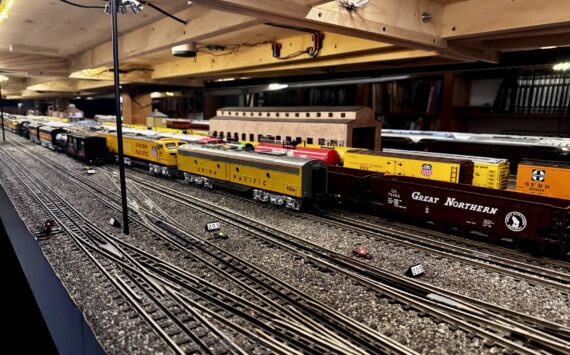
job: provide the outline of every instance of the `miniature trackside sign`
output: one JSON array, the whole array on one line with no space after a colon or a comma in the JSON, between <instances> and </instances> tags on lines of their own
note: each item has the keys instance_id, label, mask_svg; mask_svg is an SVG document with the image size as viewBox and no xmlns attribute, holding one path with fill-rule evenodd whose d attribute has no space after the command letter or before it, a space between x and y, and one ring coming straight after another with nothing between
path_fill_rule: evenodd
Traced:
<instances>
[{"instance_id":1,"label":"miniature trackside sign","mask_svg":"<svg viewBox=\"0 0 570 355\"><path fill-rule=\"evenodd\" d=\"M405 275L411 277L419 277L425 274L425 270L422 264L412 265L406 272Z\"/></svg>"},{"instance_id":2,"label":"miniature trackside sign","mask_svg":"<svg viewBox=\"0 0 570 355\"><path fill-rule=\"evenodd\" d=\"M221 229L221 225L220 222L211 222L206 224L205 229L207 232L211 232L220 230Z\"/></svg>"}]
</instances>

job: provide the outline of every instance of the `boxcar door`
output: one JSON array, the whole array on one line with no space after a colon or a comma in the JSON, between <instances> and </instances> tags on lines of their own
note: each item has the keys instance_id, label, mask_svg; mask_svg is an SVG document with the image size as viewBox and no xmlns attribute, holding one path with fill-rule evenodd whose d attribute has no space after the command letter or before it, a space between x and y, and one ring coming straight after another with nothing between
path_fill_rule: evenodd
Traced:
<instances>
[{"instance_id":1,"label":"boxcar door","mask_svg":"<svg viewBox=\"0 0 570 355\"><path fill-rule=\"evenodd\" d=\"M390 161L391 171L389 171L390 174L397 175L406 175L405 172L405 168L404 163L402 160L398 160L397 159Z\"/></svg>"}]
</instances>

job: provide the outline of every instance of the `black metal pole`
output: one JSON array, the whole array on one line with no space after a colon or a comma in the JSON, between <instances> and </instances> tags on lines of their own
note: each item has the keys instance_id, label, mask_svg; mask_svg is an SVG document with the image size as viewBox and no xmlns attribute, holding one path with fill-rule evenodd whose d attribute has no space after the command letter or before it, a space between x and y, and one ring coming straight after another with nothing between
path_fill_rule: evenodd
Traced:
<instances>
[{"instance_id":1,"label":"black metal pole","mask_svg":"<svg viewBox=\"0 0 570 355\"><path fill-rule=\"evenodd\" d=\"M125 169L123 149L122 130L122 121L120 95L119 57L118 50L118 29L117 12L118 8L117 3L118 0L111 0L112 8L112 32L113 54L115 102L116 108L116 116L117 136L119 160L120 181L123 219L123 231L125 235L129 235L128 210L127 193L125 175Z\"/></svg>"},{"instance_id":2,"label":"black metal pole","mask_svg":"<svg viewBox=\"0 0 570 355\"><path fill-rule=\"evenodd\" d=\"M0 111L2 130L2 136L4 142L5 140L5 136L4 117L3 107L2 88L2 81L0 78Z\"/></svg>"}]
</instances>

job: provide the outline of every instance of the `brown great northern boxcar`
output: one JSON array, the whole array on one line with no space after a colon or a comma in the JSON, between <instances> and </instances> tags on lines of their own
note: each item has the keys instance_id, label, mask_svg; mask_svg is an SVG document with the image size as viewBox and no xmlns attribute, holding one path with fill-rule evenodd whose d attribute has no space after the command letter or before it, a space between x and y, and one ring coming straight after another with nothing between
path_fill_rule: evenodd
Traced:
<instances>
[{"instance_id":1,"label":"brown great northern boxcar","mask_svg":"<svg viewBox=\"0 0 570 355\"><path fill-rule=\"evenodd\" d=\"M438 225L455 226L466 231L476 231L485 235L492 239L511 239L516 242L530 242L555 247L564 252L569 251L570 241L570 202L566 200L524 194L511 191L495 190L472 186L433 181L426 182L421 179L402 177L375 175L370 178L370 188L372 192L372 206L393 211L397 214L431 221Z\"/></svg>"}]
</instances>

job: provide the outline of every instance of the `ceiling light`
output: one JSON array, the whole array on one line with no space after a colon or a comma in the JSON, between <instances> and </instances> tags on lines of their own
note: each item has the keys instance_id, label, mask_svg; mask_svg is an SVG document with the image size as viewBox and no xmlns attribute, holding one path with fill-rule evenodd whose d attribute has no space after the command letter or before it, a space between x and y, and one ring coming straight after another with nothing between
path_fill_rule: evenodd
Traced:
<instances>
[{"instance_id":1,"label":"ceiling light","mask_svg":"<svg viewBox=\"0 0 570 355\"><path fill-rule=\"evenodd\" d=\"M288 87L289 85L286 84L272 83L268 85L268 89L272 91L276 90L280 90Z\"/></svg>"},{"instance_id":2,"label":"ceiling light","mask_svg":"<svg viewBox=\"0 0 570 355\"><path fill-rule=\"evenodd\" d=\"M2 75L0 75L0 82L4 82L9 80L9 77Z\"/></svg>"},{"instance_id":3,"label":"ceiling light","mask_svg":"<svg viewBox=\"0 0 570 355\"><path fill-rule=\"evenodd\" d=\"M16 0L4 0L0 2L0 22L7 18L11 7L14 5L15 1Z\"/></svg>"},{"instance_id":4,"label":"ceiling light","mask_svg":"<svg viewBox=\"0 0 570 355\"><path fill-rule=\"evenodd\" d=\"M555 49L558 47L556 46L544 46L540 47L540 49L545 50L551 49Z\"/></svg>"},{"instance_id":5,"label":"ceiling light","mask_svg":"<svg viewBox=\"0 0 570 355\"><path fill-rule=\"evenodd\" d=\"M126 7L130 7L134 14L139 14L144 8L144 4L140 2L137 0L124 0L123 3Z\"/></svg>"},{"instance_id":6,"label":"ceiling light","mask_svg":"<svg viewBox=\"0 0 570 355\"><path fill-rule=\"evenodd\" d=\"M197 56L197 51L196 44L195 42L191 42L186 44L175 46L171 48L171 52L173 56L180 57L189 58L193 58Z\"/></svg>"},{"instance_id":7,"label":"ceiling light","mask_svg":"<svg viewBox=\"0 0 570 355\"><path fill-rule=\"evenodd\" d=\"M173 97L174 95L174 93L172 92L166 92L166 94L165 92L166 96Z\"/></svg>"},{"instance_id":8,"label":"ceiling light","mask_svg":"<svg viewBox=\"0 0 570 355\"><path fill-rule=\"evenodd\" d=\"M553 70L556 71L566 71L570 70L570 62L560 62L562 63L558 63L553 66Z\"/></svg>"}]
</instances>

